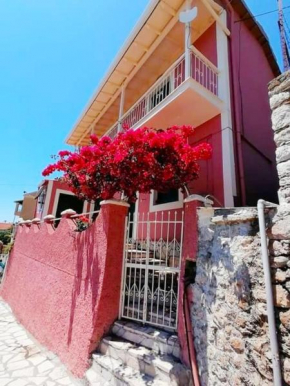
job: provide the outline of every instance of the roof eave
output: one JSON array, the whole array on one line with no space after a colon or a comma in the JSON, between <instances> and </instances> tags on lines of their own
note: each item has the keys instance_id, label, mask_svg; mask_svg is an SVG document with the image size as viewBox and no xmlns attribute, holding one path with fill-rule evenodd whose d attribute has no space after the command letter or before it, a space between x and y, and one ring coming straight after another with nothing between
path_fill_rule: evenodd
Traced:
<instances>
[{"instance_id":1,"label":"roof eave","mask_svg":"<svg viewBox=\"0 0 290 386\"><path fill-rule=\"evenodd\" d=\"M66 144L70 144L69 140L78 125L83 117L87 112L90 107L106 83L110 76L112 72L116 67L131 45L135 38L138 33L144 24L156 7L161 0L151 0L147 7L143 13L128 37L120 50L113 61L106 73L97 87L96 90L83 110L72 129L69 133L65 140Z\"/></svg>"}]
</instances>

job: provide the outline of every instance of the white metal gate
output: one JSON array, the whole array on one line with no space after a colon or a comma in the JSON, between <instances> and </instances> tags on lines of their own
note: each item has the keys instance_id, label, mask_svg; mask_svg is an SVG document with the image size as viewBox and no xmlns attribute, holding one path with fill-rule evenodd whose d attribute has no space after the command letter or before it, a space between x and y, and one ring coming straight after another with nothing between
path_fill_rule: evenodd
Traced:
<instances>
[{"instance_id":1,"label":"white metal gate","mask_svg":"<svg viewBox=\"0 0 290 386\"><path fill-rule=\"evenodd\" d=\"M178 307L178 297L179 293L178 289L182 251L183 227L183 212L157 212L154 214L143 214L133 215L128 217L126 223L122 280L122 290L120 302L120 317L168 328L177 329Z\"/></svg>"}]
</instances>

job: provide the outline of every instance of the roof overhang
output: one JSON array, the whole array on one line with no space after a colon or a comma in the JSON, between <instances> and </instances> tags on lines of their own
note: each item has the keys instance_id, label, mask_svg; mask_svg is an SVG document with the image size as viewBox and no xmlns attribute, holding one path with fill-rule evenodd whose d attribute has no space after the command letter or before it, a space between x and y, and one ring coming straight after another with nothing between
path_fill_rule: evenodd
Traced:
<instances>
[{"instance_id":1,"label":"roof overhang","mask_svg":"<svg viewBox=\"0 0 290 386\"><path fill-rule=\"evenodd\" d=\"M67 144L81 146L89 143L89 135L93 132L99 136L103 135L118 119L120 98L123 87L126 86L125 100L126 99L125 111L133 105L139 97L137 92L142 93L141 86L149 88L151 79L148 68L151 60L151 68L159 67L158 61L154 59L154 55L160 60L165 51L169 56L172 48L166 43L167 37L173 41L175 36L172 35L172 30L177 30L178 15L185 6L185 0L151 0L148 6L106 73L93 96L83 111L66 139ZM260 43L275 75L281 73L266 35L262 28L255 20L243 0L234 0L230 3L241 18L248 18L245 23ZM199 0L193 4L198 4L199 16L194 22L196 40L199 36L196 31L202 32L203 19L206 19L207 27L217 19L213 16L221 12L225 4L224 0ZM168 67L182 52L173 52L167 63ZM164 64L160 62L160 75ZM164 49L159 48L162 41ZM180 25L179 31L184 27ZM209 13L209 6L212 8ZM182 48L183 38L180 49ZM158 57L156 53L159 50Z\"/></svg>"}]
</instances>

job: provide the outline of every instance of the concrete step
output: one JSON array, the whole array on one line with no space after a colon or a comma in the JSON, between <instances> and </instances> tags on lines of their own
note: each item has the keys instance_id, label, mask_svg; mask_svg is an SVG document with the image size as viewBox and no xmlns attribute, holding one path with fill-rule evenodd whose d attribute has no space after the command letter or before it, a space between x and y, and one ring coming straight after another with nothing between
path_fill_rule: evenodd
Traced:
<instances>
[{"instance_id":1,"label":"concrete step","mask_svg":"<svg viewBox=\"0 0 290 386\"><path fill-rule=\"evenodd\" d=\"M103 378L101 376L93 367L91 367L86 371L85 376L85 378L87 382L84 384L91 386L110 386L111 384Z\"/></svg>"},{"instance_id":2,"label":"concrete step","mask_svg":"<svg viewBox=\"0 0 290 386\"><path fill-rule=\"evenodd\" d=\"M156 328L149 326L143 326L137 323L120 320L115 322L112 328L112 333L132 343L138 344L149 349L153 351L157 354L166 355L171 355L180 360L180 348L178 338L175 334L165 331L160 330Z\"/></svg>"},{"instance_id":3,"label":"concrete step","mask_svg":"<svg viewBox=\"0 0 290 386\"><path fill-rule=\"evenodd\" d=\"M118 360L111 357L100 354L93 354L93 364L91 369L96 372L96 376L100 376L108 385L113 386L167 386L167 383L153 378L143 374L140 374L140 372L133 369L124 365L121 360Z\"/></svg>"},{"instance_id":4,"label":"concrete step","mask_svg":"<svg viewBox=\"0 0 290 386\"><path fill-rule=\"evenodd\" d=\"M137 346L117 336L109 336L102 339L101 343L98 350L104 355L108 356L117 360L121 360L124 365L130 367L135 370L154 378L165 382L171 385L178 385L185 386L189 385L190 379L190 371L171 355L156 354L149 349L142 346Z\"/></svg>"}]
</instances>

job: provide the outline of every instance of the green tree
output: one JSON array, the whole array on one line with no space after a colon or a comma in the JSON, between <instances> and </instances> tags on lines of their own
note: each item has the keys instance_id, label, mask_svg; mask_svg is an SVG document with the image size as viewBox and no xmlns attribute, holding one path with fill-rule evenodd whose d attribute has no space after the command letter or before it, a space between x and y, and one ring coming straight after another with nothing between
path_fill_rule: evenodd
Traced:
<instances>
[{"instance_id":1,"label":"green tree","mask_svg":"<svg viewBox=\"0 0 290 386\"><path fill-rule=\"evenodd\" d=\"M5 245L9 244L11 240L12 230L13 229L10 229L6 230L1 230L0 233L0 239L3 243Z\"/></svg>"}]
</instances>

